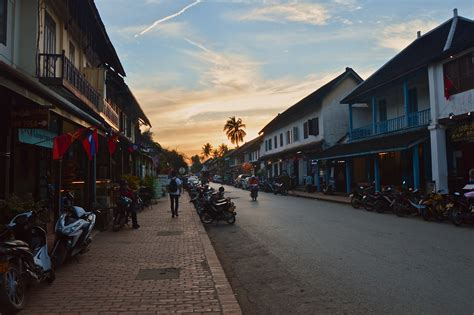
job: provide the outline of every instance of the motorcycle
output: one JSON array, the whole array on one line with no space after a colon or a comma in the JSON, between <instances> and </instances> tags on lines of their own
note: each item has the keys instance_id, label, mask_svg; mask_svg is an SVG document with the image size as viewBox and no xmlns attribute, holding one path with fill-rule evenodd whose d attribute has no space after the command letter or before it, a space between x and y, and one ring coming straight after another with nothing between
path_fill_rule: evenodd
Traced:
<instances>
[{"instance_id":1,"label":"motorcycle","mask_svg":"<svg viewBox=\"0 0 474 315\"><path fill-rule=\"evenodd\" d=\"M56 230L56 238L52 252L53 262L54 266L58 268L68 259L87 252L92 241L91 233L96 221L96 215L100 211L90 212L86 212L83 208L72 205L72 198L69 198L70 203L66 202L64 203L61 215L56 223L55 232Z\"/></svg>"},{"instance_id":2,"label":"motorcycle","mask_svg":"<svg viewBox=\"0 0 474 315\"><path fill-rule=\"evenodd\" d=\"M370 191L372 192L368 192L363 196L362 201L362 205L366 211L373 211L375 203L378 198L380 193L373 191L374 192Z\"/></svg>"},{"instance_id":3,"label":"motorcycle","mask_svg":"<svg viewBox=\"0 0 474 315\"><path fill-rule=\"evenodd\" d=\"M15 313L21 310L26 306L27 298L27 287L28 283L33 282L37 283L46 282L49 284L53 283L55 279L55 274L52 268L51 260L48 254L46 231L35 223L36 218L40 212L28 211L17 215L5 226L5 230L0 235L0 313Z\"/></svg>"},{"instance_id":4,"label":"motorcycle","mask_svg":"<svg viewBox=\"0 0 474 315\"><path fill-rule=\"evenodd\" d=\"M463 194L456 192L454 196L450 197L449 203L446 206L447 209L451 211L451 222L457 226L460 226L464 223L474 223L474 190ZM468 185L463 189L473 189L472 186L474 185Z\"/></svg>"},{"instance_id":5,"label":"motorcycle","mask_svg":"<svg viewBox=\"0 0 474 315\"><path fill-rule=\"evenodd\" d=\"M440 190L436 193L430 193L427 197L420 200L420 205L425 206L419 210L422 217L425 221L429 221L433 218L439 221L451 218L451 209L446 207L448 199L442 196Z\"/></svg>"},{"instance_id":6,"label":"motorcycle","mask_svg":"<svg viewBox=\"0 0 474 315\"><path fill-rule=\"evenodd\" d=\"M234 224L236 219L235 204L228 198L223 198L223 190L218 193L204 193L203 200L203 208L201 212L200 217L201 221L205 224L209 224L215 221L219 221L221 220L225 221L229 224Z\"/></svg>"},{"instance_id":7,"label":"motorcycle","mask_svg":"<svg viewBox=\"0 0 474 315\"><path fill-rule=\"evenodd\" d=\"M358 209L363 206L363 201L364 197L368 194L373 194L375 190L375 186L357 186L349 196L351 199L351 204L353 208Z\"/></svg>"},{"instance_id":8,"label":"motorcycle","mask_svg":"<svg viewBox=\"0 0 474 315\"><path fill-rule=\"evenodd\" d=\"M283 183L274 183L273 186L273 192L275 195L278 194L284 195L284 196L288 194L288 189L287 189L285 184Z\"/></svg>"},{"instance_id":9,"label":"motorcycle","mask_svg":"<svg viewBox=\"0 0 474 315\"><path fill-rule=\"evenodd\" d=\"M384 191L375 195L377 196L374 205L374 209L379 213L383 213L387 211L391 210L395 202L395 195L393 191L392 187L387 187Z\"/></svg>"},{"instance_id":10,"label":"motorcycle","mask_svg":"<svg viewBox=\"0 0 474 315\"><path fill-rule=\"evenodd\" d=\"M125 196L121 196L117 198L116 205L113 216L113 222L112 229L113 231L117 231L121 229L124 225L128 224L128 218L129 218L131 214L130 215L132 204L132 199L129 198Z\"/></svg>"},{"instance_id":11,"label":"motorcycle","mask_svg":"<svg viewBox=\"0 0 474 315\"><path fill-rule=\"evenodd\" d=\"M416 215L422 213L426 207L426 205L420 202L422 198L420 191L409 188L410 189L405 189L401 192L395 193L395 201L392 208L394 212L398 217L402 217L406 215Z\"/></svg>"},{"instance_id":12,"label":"motorcycle","mask_svg":"<svg viewBox=\"0 0 474 315\"><path fill-rule=\"evenodd\" d=\"M259 187L257 184L252 184L254 185L250 185L250 195L253 201L256 201L257 200Z\"/></svg>"}]
</instances>

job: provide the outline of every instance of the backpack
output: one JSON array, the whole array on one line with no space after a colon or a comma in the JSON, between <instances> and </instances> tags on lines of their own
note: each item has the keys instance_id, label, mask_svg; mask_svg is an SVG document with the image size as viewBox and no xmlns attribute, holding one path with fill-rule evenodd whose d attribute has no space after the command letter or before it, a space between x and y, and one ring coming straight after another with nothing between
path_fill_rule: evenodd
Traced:
<instances>
[{"instance_id":1,"label":"backpack","mask_svg":"<svg viewBox=\"0 0 474 315\"><path fill-rule=\"evenodd\" d=\"M169 192L174 193L178 191L178 186L175 178L172 178L168 186L168 188Z\"/></svg>"}]
</instances>

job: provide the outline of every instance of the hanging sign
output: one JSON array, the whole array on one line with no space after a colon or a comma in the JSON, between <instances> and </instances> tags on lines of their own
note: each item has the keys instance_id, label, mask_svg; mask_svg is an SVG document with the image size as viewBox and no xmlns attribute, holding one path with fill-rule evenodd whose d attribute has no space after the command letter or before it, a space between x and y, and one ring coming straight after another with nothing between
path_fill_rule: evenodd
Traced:
<instances>
[{"instance_id":1,"label":"hanging sign","mask_svg":"<svg viewBox=\"0 0 474 315\"><path fill-rule=\"evenodd\" d=\"M18 138L20 142L40 146L46 148L53 149L53 140L57 135L51 131L40 129L25 129L23 128L18 130Z\"/></svg>"},{"instance_id":2,"label":"hanging sign","mask_svg":"<svg viewBox=\"0 0 474 315\"><path fill-rule=\"evenodd\" d=\"M474 140L474 122L470 122L460 125L458 125L452 128L451 133L451 137L452 141L456 142Z\"/></svg>"},{"instance_id":3,"label":"hanging sign","mask_svg":"<svg viewBox=\"0 0 474 315\"><path fill-rule=\"evenodd\" d=\"M19 107L14 107L11 112L11 124L12 128L36 128L47 129L49 120L49 108L35 107L28 107L21 106Z\"/></svg>"}]
</instances>

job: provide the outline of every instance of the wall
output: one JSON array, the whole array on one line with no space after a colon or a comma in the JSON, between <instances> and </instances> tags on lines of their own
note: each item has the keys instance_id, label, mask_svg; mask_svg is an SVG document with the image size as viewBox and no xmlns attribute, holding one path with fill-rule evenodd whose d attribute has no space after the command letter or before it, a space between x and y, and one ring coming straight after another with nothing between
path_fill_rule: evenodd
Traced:
<instances>
[{"instance_id":1,"label":"wall","mask_svg":"<svg viewBox=\"0 0 474 315\"><path fill-rule=\"evenodd\" d=\"M13 65L13 47L14 39L13 41L14 35L15 21L18 17L14 9L15 2L11 0L7 0L7 40L6 45L0 43L0 60L10 65Z\"/></svg>"}]
</instances>

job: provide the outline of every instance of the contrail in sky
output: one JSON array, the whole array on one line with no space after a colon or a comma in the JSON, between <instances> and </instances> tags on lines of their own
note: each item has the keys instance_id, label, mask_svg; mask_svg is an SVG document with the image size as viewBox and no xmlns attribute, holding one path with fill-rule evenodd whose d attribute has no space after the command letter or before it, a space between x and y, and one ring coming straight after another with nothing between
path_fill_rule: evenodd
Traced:
<instances>
[{"instance_id":1,"label":"contrail in sky","mask_svg":"<svg viewBox=\"0 0 474 315\"><path fill-rule=\"evenodd\" d=\"M190 8L196 5L202 1L200 0L196 0L196 1L188 5L176 13L173 14L156 21L151 25L144 30L134 36L137 37L146 33L157 26L157 25L162 23L166 21L174 18L180 15Z\"/></svg>"}]
</instances>

